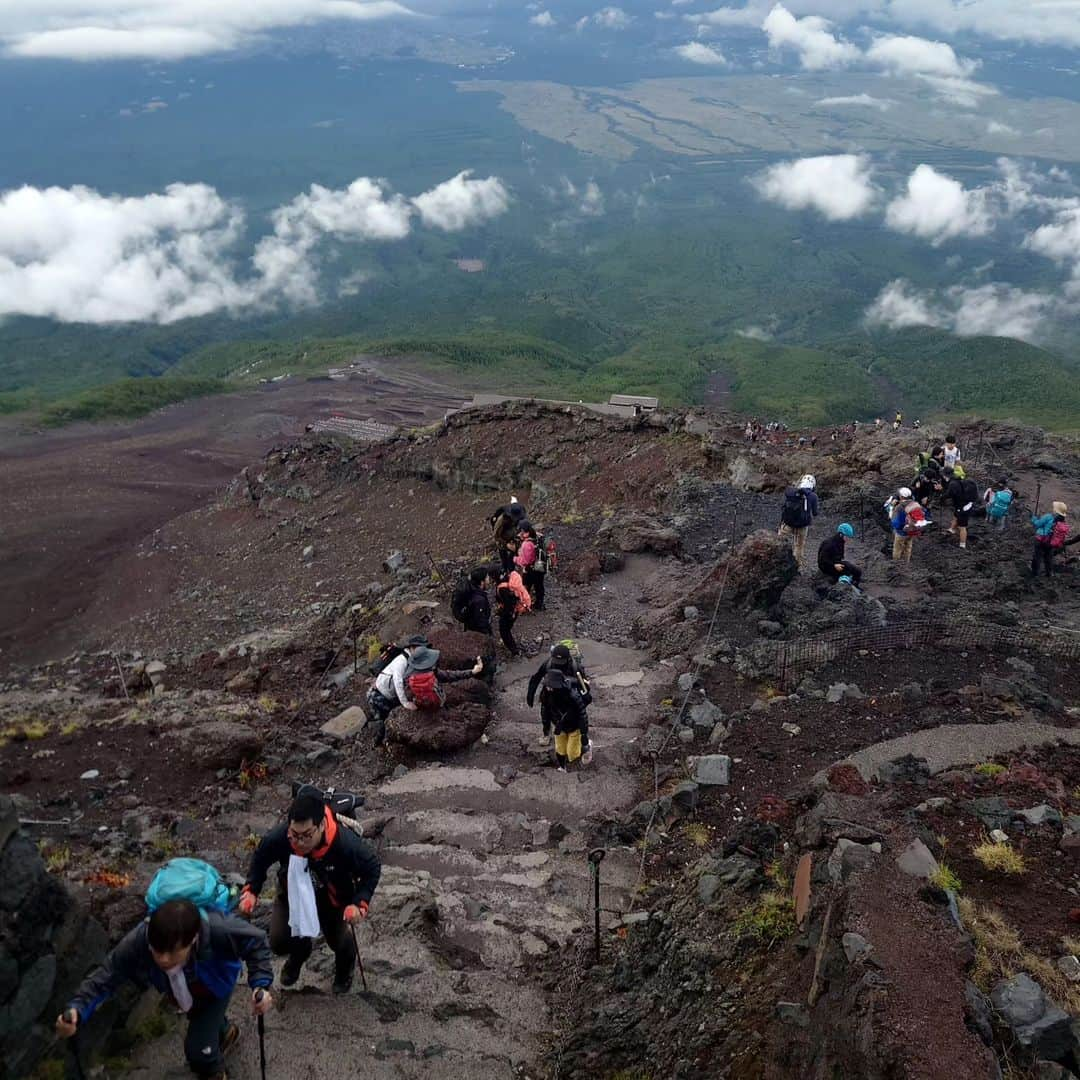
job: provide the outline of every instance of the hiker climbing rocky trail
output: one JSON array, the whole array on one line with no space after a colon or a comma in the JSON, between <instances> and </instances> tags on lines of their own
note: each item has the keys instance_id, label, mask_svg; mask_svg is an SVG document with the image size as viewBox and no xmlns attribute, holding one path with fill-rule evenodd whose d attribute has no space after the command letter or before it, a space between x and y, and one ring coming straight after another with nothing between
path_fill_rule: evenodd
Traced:
<instances>
[{"instance_id":1,"label":"hiker climbing rocky trail","mask_svg":"<svg viewBox=\"0 0 1080 1080\"><path fill-rule=\"evenodd\" d=\"M335 995L335 954L320 941L293 985L275 959L274 1008L264 1022L268 1076L336 1077L345 1068L379 1077L672 1077L935 1077L933 1058L949 1061L949 1079L990 1076L999 1059L1015 1071L1035 1058L1080 1067L1080 1046L1064 1037L1061 1016L1080 1015L1080 997L1063 973L1080 946L1068 931L1080 918L1080 713L1075 562L1066 551L1051 582L1029 578L1028 479L1040 475L1056 499L1076 499L1080 463L1040 433L988 426L986 445L1007 445L1020 477L1016 523L997 533L973 523L969 550L940 534L922 541L911 564L891 561L883 495L904 486L923 435L863 432L843 444L746 446L739 424L692 425L680 415L623 421L519 402L464 414L373 448L313 435L275 450L214 505L168 523L129 558L130 614L81 652L35 668L13 669L0 697L0 767L11 801L0 808L0 969L19 976L5 1008L34 1022L0 1042L9 1061L35 1061L52 1050L52 1020L86 967L143 918L147 882L174 855L204 858L241 886L259 844L291 814L294 780L365 795L360 823L383 868L369 908L355 926L364 975ZM493 593L491 509L509 478L559 555L542 610L515 612L515 648L451 614L459 583ZM123 1053L130 1075L181 1077L181 1028L152 996L101 1011L80 1042L88 1061ZM572 638L589 671L589 760L559 768L527 691L554 643ZM412 712L388 700L385 747L364 712L387 645L440 654L424 671L445 704ZM777 532L787 487L813 472L821 503L801 570L790 538ZM1047 1037L979 1008L1021 973L1035 981ZM261 1076L260 1047L247 996L237 991L230 1009L244 1036L227 1063L233 1080ZM861 590L820 573L811 552L846 523L846 556L864 569ZM594 956L594 874L587 856L602 848L600 958ZM24 908L40 916L23 951L4 951ZM254 926L269 930L276 883L270 878L251 914ZM72 927L87 924L84 951L71 948ZM942 968L928 988L927 957Z\"/></svg>"}]
</instances>

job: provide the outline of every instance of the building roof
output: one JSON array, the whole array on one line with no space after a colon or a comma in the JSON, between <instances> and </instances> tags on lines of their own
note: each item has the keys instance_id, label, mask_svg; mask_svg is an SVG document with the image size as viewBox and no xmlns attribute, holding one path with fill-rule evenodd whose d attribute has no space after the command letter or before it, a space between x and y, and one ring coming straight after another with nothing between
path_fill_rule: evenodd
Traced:
<instances>
[{"instance_id":1,"label":"building roof","mask_svg":"<svg viewBox=\"0 0 1080 1080\"><path fill-rule=\"evenodd\" d=\"M623 406L638 406L648 409L655 409L659 408L659 399L655 397L645 396L612 394L609 400L609 404Z\"/></svg>"}]
</instances>

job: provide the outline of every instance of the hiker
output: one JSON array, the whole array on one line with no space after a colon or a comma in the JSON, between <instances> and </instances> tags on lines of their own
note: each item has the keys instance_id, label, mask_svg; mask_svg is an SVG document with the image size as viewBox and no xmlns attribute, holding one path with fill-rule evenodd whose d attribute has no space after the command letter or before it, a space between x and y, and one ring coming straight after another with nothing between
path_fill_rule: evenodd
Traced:
<instances>
[{"instance_id":1,"label":"hiker","mask_svg":"<svg viewBox=\"0 0 1080 1080\"><path fill-rule=\"evenodd\" d=\"M398 705L411 710L416 708L415 704L409 702L404 681L410 655L413 649L427 646L427 639L421 634L408 639L404 646L392 646L385 662L368 691L366 702L369 719L375 726L374 746L381 746L385 741L385 720Z\"/></svg>"},{"instance_id":2,"label":"hiker","mask_svg":"<svg viewBox=\"0 0 1080 1080\"><path fill-rule=\"evenodd\" d=\"M818 566L820 571L835 583L842 582L858 587L862 577L862 570L845 559L845 548L846 540L854 537L854 528L848 523L841 523L834 534L821 543L818 553Z\"/></svg>"},{"instance_id":3,"label":"hiker","mask_svg":"<svg viewBox=\"0 0 1080 1080\"><path fill-rule=\"evenodd\" d=\"M512 495L510 505L498 507L488 519L493 531L493 539L497 555L504 570L512 568L520 524L526 515L526 508Z\"/></svg>"},{"instance_id":4,"label":"hiker","mask_svg":"<svg viewBox=\"0 0 1080 1080\"><path fill-rule=\"evenodd\" d=\"M951 434L946 436L944 445L942 449L943 457L942 464L943 468L954 468L961 459L961 451L957 444L955 436Z\"/></svg>"},{"instance_id":5,"label":"hiker","mask_svg":"<svg viewBox=\"0 0 1080 1080\"><path fill-rule=\"evenodd\" d=\"M911 487L912 495L923 507L928 506L931 498L936 494L940 494L943 490L940 475L927 471L919 474L913 482Z\"/></svg>"},{"instance_id":6,"label":"hiker","mask_svg":"<svg viewBox=\"0 0 1080 1080\"><path fill-rule=\"evenodd\" d=\"M513 659L523 654L515 639L512 632L514 623L519 615L531 610L532 600L519 572L512 569L503 571L496 587L496 610L498 614L499 633L503 643Z\"/></svg>"},{"instance_id":7,"label":"hiker","mask_svg":"<svg viewBox=\"0 0 1080 1080\"><path fill-rule=\"evenodd\" d=\"M796 485L787 489L781 511L781 521L777 533L782 536L791 536L794 556L800 569L804 566L805 550L809 526L819 511L819 502L816 492L816 478L810 474L803 475Z\"/></svg>"},{"instance_id":8,"label":"hiker","mask_svg":"<svg viewBox=\"0 0 1080 1080\"><path fill-rule=\"evenodd\" d=\"M898 430L902 427L903 421L903 414L901 410L896 410L893 426L894 431Z\"/></svg>"},{"instance_id":9,"label":"hiker","mask_svg":"<svg viewBox=\"0 0 1080 1080\"><path fill-rule=\"evenodd\" d=\"M441 708L444 702L443 684L453 683L480 676L484 666L482 658L478 657L473 668L456 671L448 671L438 668L439 652L433 648L423 635L414 635L383 669L376 678L367 698L372 720L377 724L375 746L385 743L385 722L390 713L399 706L409 711Z\"/></svg>"},{"instance_id":10,"label":"hiker","mask_svg":"<svg viewBox=\"0 0 1080 1080\"><path fill-rule=\"evenodd\" d=\"M744 430L744 438L749 442L754 440L754 426L752 421L748 420L746 423Z\"/></svg>"},{"instance_id":11,"label":"hiker","mask_svg":"<svg viewBox=\"0 0 1080 1080\"><path fill-rule=\"evenodd\" d=\"M519 534L520 544L513 566L522 574L523 583L533 598L533 610L544 611L545 591L545 583L547 567L546 552L542 550L542 540L535 528L529 521L522 521Z\"/></svg>"},{"instance_id":12,"label":"hiker","mask_svg":"<svg viewBox=\"0 0 1080 1080\"><path fill-rule=\"evenodd\" d=\"M913 429L917 430L921 429L921 419L917 418L913 420L912 425Z\"/></svg>"},{"instance_id":13,"label":"hiker","mask_svg":"<svg viewBox=\"0 0 1080 1080\"><path fill-rule=\"evenodd\" d=\"M451 602L451 611L455 618L463 624L465 630L492 636L491 607L487 591L492 579L492 569L486 566L478 566L471 571L468 577L461 582L454 593Z\"/></svg>"},{"instance_id":14,"label":"hiker","mask_svg":"<svg viewBox=\"0 0 1080 1080\"><path fill-rule=\"evenodd\" d=\"M551 646L548 657L530 678L526 698L529 707L533 708L537 691L550 671L560 671L580 698L584 710L591 704L592 696L589 679L580 652L572 642L564 641ZM561 700L555 695L550 700L541 692L541 711L542 733L539 740L540 745L549 745L555 724L556 705ZM582 765L589 765L593 759L593 750L590 742L587 712L583 710L580 719Z\"/></svg>"},{"instance_id":15,"label":"hiker","mask_svg":"<svg viewBox=\"0 0 1080 1080\"><path fill-rule=\"evenodd\" d=\"M947 466L942 473L948 481L945 493L953 507L953 518L951 526L947 531L949 535L959 534L959 548L966 549L969 520L979 496L975 482L964 475L959 464L955 467Z\"/></svg>"},{"instance_id":16,"label":"hiker","mask_svg":"<svg viewBox=\"0 0 1080 1080\"><path fill-rule=\"evenodd\" d=\"M274 954L288 956L279 976L282 988L294 986L320 932L335 955L334 994L346 994L351 987L356 963L355 936L347 930L365 919L381 874L381 863L373 847L339 821L320 791L309 786L300 788L290 806L286 820L265 834L254 853L237 908L242 915L251 916L272 865L279 864L276 889L270 920L269 945Z\"/></svg>"},{"instance_id":17,"label":"hiker","mask_svg":"<svg viewBox=\"0 0 1080 1080\"><path fill-rule=\"evenodd\" d=\"M1067 518L1068 508L1064 502L1054 501L1051 512L1037 517L1033 514L1030 521L1035 528L1035 539L1031 570L1032 577L1037 577L1040 564L1044 567L1045 576L1050 577L1053 572L1053 555L1066 545L1069 529Z\"/></svg>"},{"instance_id":18,"label":"hiker","mask_svg":"<svg viewBox=\"0 0 1080 1080\"><path fill-rule=\"evenodd\" d=\"M244 963L252 996L251 1012L262 1017L274 1004L269 989L274 981L270 949L265 932L219 910L201 910L192 900L176 899L164 903L128 933L107 956L101 966L83 981L54 1026L59 1038L72 1038L100 1006L128 982L143 989L151 987L168 996L173 1004L189 1018L183 1047L187 1063L196 1076L226 1080L224 1056L240 1036L239 1028L226 1020L227 1009Z\"/></svg>"},{"instance_id":19,"label":"hiker","mask_svg":"<svg viewBox=\"0 0 1080 1080\"><path fill-rule=\"evenodd\" d=\"M1008 487L1006 479L1002 478L996 488L988 487L984 493L983 499L985 507L987 520L999 530L1004 530L1008 513L1014 498L1014 492Z\"/></svg>"},{"instance_id":20,"label":"hiker","mask_svg":"<svg viewBox=\"0 0 1080 1080\"><path fill-rule=\"evenodd\" d=\"M914 497L912 491L906 487L899 489L891 510L890 523L893 533L893 560L911 562L914 540L930 523L923 507Z\"/></svg>"}]
</instances>

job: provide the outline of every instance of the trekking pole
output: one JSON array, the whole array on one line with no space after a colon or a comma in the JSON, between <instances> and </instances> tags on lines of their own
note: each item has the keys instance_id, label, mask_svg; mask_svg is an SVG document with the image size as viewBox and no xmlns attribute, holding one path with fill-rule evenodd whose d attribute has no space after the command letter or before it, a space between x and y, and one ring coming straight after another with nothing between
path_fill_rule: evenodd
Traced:
<instances>
[{"instance_id":1,"label":"trekking pole","mask_svg":"<svg viewBox=\"0 0 1080 1080\"><path fill-rule=\"evenodd\" d=\"M355 928L351 923L349 924L354 946L354 951L356 956L358 968L364 992L368 992L368 988L363 964L358 945Z\"/></svg>"},{"instance_id":2,"label":"trekking pole","mask_svg":"<svg viewBox=\"0 0 1080 1080\"><path fill-rule=\"evenodd\" d=\"M1038 511L1041 494L1041 481L1037 482L1037 486L1035 504L1033 512L1034 516L1038 514Z\"/></svg>"},{"instance_id":3,"label":"trekking pole","mask_svg":"<svg viewBox=\"0 0 1080 1080\"><path fill-rule=\"evenodd\" d=\"M444 587L448 587L447 583L429 551L425 551L425 555L431 564L434 573L439 581Z\"/></svg>"},{"instance_id":4,"label":"trekking pole","mask_svg":"<svg viewBox=\"0 0 1080 1080\"><path fill-rule=\"evenodd\" d=\"M265 1026L265 1016L261 1014L257 1018L257 1028L259 1040L261 1080L266 1080ZM261 1002L265 994L264 990L260 988L256 991L255 996L256 1002Z\"/></svg>"},{"instance_id":5,"label":"trekking pole","mask_svg":"<svg viewBox=\"0 0 1080 1080\"><path fill-rule=\"evenodd\" d=\"M131 701L122 667L118 658L115 654L111 654L118 671L125 700Z\"/></svg>"},{"instance_id":6,"label":"trekking pole","mask_svg":"<svg viewBox=\"0 0 1080 1080\"><path fill-rule=\"evenodd\" d=\"M598 965L601 959L600 890L600 865L606 853L603 848L596 848L589 852L588 859L591 866L594 882L594 924L595 960Z\"/></svg>"},{"instance_id":7,"label":"trekking pole","mask_svg":"<svg viewBox=\"0 0 1080 1080\"><path fill-rule=\"evenodd\" d=\"M76 1032L69 1041L70 1045L72 1065L72 1072L75 1080L86 1080L86 1074L83 1068L79 1049L80 1033L77 1029ZM77 1012L73 1009L67 1012L66 1016L70 1018L74 1016L77 1022Z\"/></svg>"}]
</instances>

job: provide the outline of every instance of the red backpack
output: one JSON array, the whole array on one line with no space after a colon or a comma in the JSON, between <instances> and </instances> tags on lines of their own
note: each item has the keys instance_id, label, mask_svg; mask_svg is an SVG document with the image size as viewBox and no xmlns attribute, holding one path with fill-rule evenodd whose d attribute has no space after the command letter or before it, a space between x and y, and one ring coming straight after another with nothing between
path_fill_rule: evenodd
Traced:
<instances>
[{"instance_id":1,"label":"red backpack","mask_svg":"<svg viewBox=\"0 0 1080 1080\"><path fill-rule=\"evenodd\" d=\"M429 709L433 710L441 708L445 702L444 694L438 681L435 669L420 671L407 669L404 680L407 698L420 709Z\"/></svg>"},{"instance_id":2,"label":"red backpack","mask_svg":"<svg viewBox=\"0 0 1080 1080\"><path fill-rule=\"evenodd\" d=\"M904 535L907 537L913 537L921 535L926 526L920 526L917 522L924 522L927 520L925 512L921 506L916 502L907 504L904 508L906 517L904 529Z\"/></svg>"},{"instance_id":3,"label":"red backpack","mask_svg":"<svg viewBox=\"0 0 1080 1080\"><path fill-rule=\"evenodd\" d=\"M1069 532L1068 522L1063 520L1055 522L1049 535L1048 541L1050 548L1059 549L1063 547Z\"/></svg>"}]
</instances>

